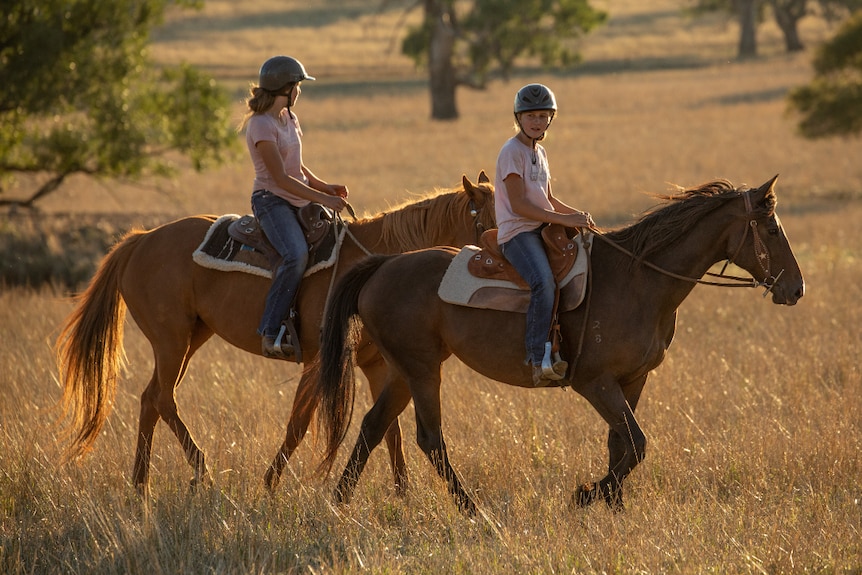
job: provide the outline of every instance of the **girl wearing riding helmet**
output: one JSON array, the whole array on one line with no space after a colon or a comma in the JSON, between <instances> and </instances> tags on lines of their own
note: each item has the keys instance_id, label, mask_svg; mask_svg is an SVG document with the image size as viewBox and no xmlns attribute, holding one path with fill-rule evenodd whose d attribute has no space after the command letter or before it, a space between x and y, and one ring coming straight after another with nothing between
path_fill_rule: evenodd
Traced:
<instances>
[{"instance_id":1,"label":"girl wearing riding helmet","mask_svg":"<svg viewBox=\"0 0 862 575\"><path fill-rule=\"evenodd\" d=\"M267 60L260 69L258 86L252 86L246 102L248 111L238 129L246 128L246 143L256 172L251 200L252 209L267 237L282 258L274 272L258 332L262 337L262 352L263 356L296 361L294 342L283 342L285 330L282 324L292 307L307 265L308 251L305 237L297 216L298 209L313 201L339 213L347 204L348 189L345 185L327 183L316 176L302 161L301 146L302 133L298 119L292 110L301 92L300 82L313 79L298 60L286 56L276 56Z\"/></svg>"},{"instance_id":2,"label":"girl wearing riding helmet","mask_svg":"<svg viewBox=\"0 0 862 575\"><path fill-rule=\"evenodd\" d=\"M564 377L569 365L565 362L552 359L550 338L556 285L543 245L541 230L545 225L554 223L569 227L590 227L594 225L590 215L565 204L553 195L548 160L544 147L540 144L556 114L557 106L553 91L541 84L528 84L517 92L514 102L515 136L506 141L499 153L496 164L495 207L499 243L501 252L530 286L531 294L526 320L526 362L532 365L533 382L535 386L545 386Z\"/></svg>"}]
</instances>

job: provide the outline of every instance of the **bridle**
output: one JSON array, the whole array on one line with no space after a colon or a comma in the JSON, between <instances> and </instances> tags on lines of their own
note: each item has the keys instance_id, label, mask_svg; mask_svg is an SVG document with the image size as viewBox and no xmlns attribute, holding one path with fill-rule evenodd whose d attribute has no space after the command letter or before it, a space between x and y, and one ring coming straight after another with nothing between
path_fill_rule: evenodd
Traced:
<instances>
[{"instance_id":1,"label":"bridle","mask_svg":"<svg viewBox=\"0 0 862 575\"><path fill-rule=\"evenodd\" d=\"M477 208L473 199L469 199L469 214L473 219L473 225L476 231L476 244L478 245L481 237L487 229L481 221L480 218L482 208Z\"/></svg>"},{"instance_id":2,"label":"bridle","mask_svg":"<svg viewBox=\"0 0 862 575\"><path fill-rule=\"evenodd\" d=\"M750 288L765 287L764 298L773 290L784 269L780 270L776 276L771 275L771 258L767 248L760 238L757 229L757 224L750 198L751 190L740 193L744 199L746 208L746 215L751 217L740 241L732 257L727 259L722 269L718 274L707 271L706 275L726 280L721 282L711 281L680 275L644 260L626 248L607 237L595 228L591 228L593 235L609 245L622 252L638 263L669 277L697 284L725 287L745 287ZM750 231L752 230L755 256L765 274L764 281L759 281L754 278L747 278L725 275L726 268L738 257ZM587 310L585 314L577 349L576 354L569 367L568 373L574 373L582 352L587 327L592 291L591 287L592 277L592 266L589 242L585 242L584 246L587 251L588 274L588 286L585 305Z\"/></svg>"},{"instance_id":3,"label":"bridle","mask_svg":"<svg viewBox=\"0 0 862 575\"><path fill-rule=\"evenodd\" d=\"M753 217L754 212L750 197L753 190L748 190L740 194L744 199L746 210L746 215L751 217L733 256L727 259L721 271L717 273L707 272L706 275L726 280L721 282L704 280L676 274L642 259L634 253L600 233L594 233L596 237L632 258L637 262L653 270L673 278L698 284L725 287L742 287L753 288L764 287L766 291L761 295L765 298L774 288L784 271L782 268L774 277L771 272L771 259L768 249L757 232L757 220ZM724 275L728 265L734 263L746 241L749 231L753 233L753 244L755 257L764 273L764 278L761 282L752 277L746 278L736 276Z\"/></svg>"}]
</instances>

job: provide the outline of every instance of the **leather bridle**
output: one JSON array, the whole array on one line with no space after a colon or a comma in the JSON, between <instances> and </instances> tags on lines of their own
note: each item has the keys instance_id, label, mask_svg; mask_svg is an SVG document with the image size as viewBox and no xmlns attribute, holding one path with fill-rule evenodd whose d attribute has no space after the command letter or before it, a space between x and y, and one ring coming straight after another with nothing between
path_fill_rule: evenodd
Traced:
<instances>
[{"instance_id":1,"label":"leather bridle","mask_svg":"<svg viewBox=\"0 0 862 575\"><path fill-rule=\"evenodd\" d=\"M748 190L740 194L744 199L747 215L752 216L732 257L728 258L719 274L707 272L706 275L727 281L717 282L684 276L671 272L642 259L634 253L602 234L594 230L596 237L632 258L637 262L658 272L673 278L698 284L725 287L742 287L755 288L762 287L766 288L763 294L764 299L772 291L785 269L780 270L775 276L771 275L771 259L768 249L761 239L757 230L757 220L753 216L754 211L752 205L750 196L753 190ZM734 263L746 241L749 231L753 233L753 240L755 257L764 273L764 279L760 282L755 278L744 278L725 274L728 265Z\"/></svg>"}]
</instances>

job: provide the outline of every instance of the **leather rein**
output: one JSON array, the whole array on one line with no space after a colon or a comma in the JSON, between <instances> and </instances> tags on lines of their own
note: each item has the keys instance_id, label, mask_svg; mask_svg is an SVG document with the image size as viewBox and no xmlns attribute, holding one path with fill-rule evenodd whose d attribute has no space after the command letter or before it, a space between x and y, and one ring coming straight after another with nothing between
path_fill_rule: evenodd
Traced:
<instances>
[{"instance_id":1,"label":"leather rein","mask_svg":"<svg viewBox=\"0 0 862 575\"><path fill-rule=\"evenodd\" d=\"M777 275L771 275L771 258L768 250L757 232L758 223L753 217L748 223L733 256L727 259L720 273L707 272L705 275L728 281L711 281L680 275L644 260L618 243L599 233L595 233L596 237L625 254L640 264L669 277L698 284L722 287L738 287L753 288L764 287L766 291L761 295L765 298L772 290L783 273L784 269L780 270ZM764 272L765 276L764 280L758 281L754 277L746 278L724 274L727 268L738 256L747 238L749 231L753 234L753 246L756 259ZM753 213L750 196L751 190L741 194L745 201L746 211L749 215Z\"/></svg>"},{"instance_id":2,"label":"leather rein","mask_svg":"<svg viewBox=\"0 0 862 575\"><path fill-rule=\"evenodd\" d=\"M665 269L641 258L626 248L602 234L596 229L590 228L594 236L630 257L636 262L669 277L697 284L724 287L745 287L750 288L765 287L764 298L770 293L785 270L781 269L775 277L771 273L771 259L767 248L757 232L757 221L752 217L745 229L743 236L731 258L727 259L720 273L707 272L705 275L722 279L727 281L723 282L711 281L680 275ZM735 276L725 275L725 270L738 256L747 238L748 232L752 230L755 256L765 274L764 281L757 281L754 277L746 278ZM588 286L586 300L586 309L576 352L567 372L567 376L574 373L581 357L589 314L592 290L592 271L590 247L589 242L585 242L584 246L587 251L588 263ZM741 194L744 198L747 215L751 215L753 211L750 196L750 190ZM571 385L570 381L559 386L563 389Z\"/></svg>"}]
</instances>

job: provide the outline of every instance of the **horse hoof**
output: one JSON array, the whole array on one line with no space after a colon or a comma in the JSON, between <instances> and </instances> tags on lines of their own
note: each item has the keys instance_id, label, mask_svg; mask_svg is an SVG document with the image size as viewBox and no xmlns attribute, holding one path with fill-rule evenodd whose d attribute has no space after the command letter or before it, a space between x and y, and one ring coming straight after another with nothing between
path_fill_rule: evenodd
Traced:
<instances>
[{"instance_id":1,"label":"horse hoof","mask_svg":"<svg viewBox=\"0 0 862 575\"><path fill-rule=\"evenodd\" d=\"M211 477L208 474L200 478L194 477L190 480L189 485L189 491L193 493L197 492L199 488L208 488L213 487L214 483Z\"/></svg>"},{"instance_id":2,"label":"horse hoof","mask_svg":"<svg viewBox=\"0 0 862 575\"><path fill-rule=\"evenodd\" d=\"M572 496L572 505L579 508L585 508L592 504L597 499L599 488L597 484L593 482L580 485Z\"/></svg>"},{"instance_id":3,"label":"horse hoof","mask_svg":"<svg viewBox=\"0 0 862 575\"><path fill-rule=\"evenodd\" d=\"M475 517L477 514L477 508L474 502L470 499L466 499L462 501L459 501L458 506L460 511L467 516L471 518Z\"/></svg>"},{"instance_id":4,"label":"horse hoof","mask_svg":"<svg viewBox=\"0 0 862 575\"><path fill-rule=\"evenodd\" d=\"M264 484L266 488L269 493L274 493L280 482L280 477L271 467L265 475L264 480Z\"/></svg>"}]
</instances>

